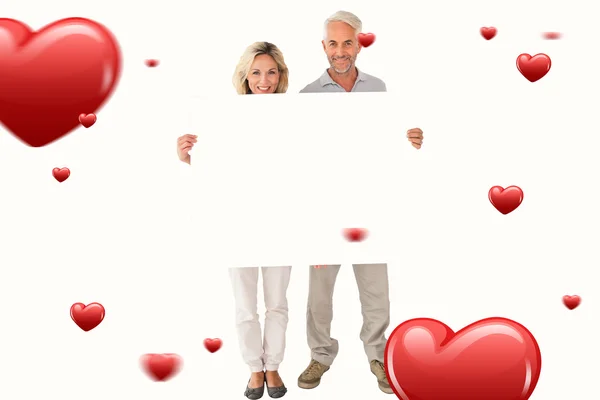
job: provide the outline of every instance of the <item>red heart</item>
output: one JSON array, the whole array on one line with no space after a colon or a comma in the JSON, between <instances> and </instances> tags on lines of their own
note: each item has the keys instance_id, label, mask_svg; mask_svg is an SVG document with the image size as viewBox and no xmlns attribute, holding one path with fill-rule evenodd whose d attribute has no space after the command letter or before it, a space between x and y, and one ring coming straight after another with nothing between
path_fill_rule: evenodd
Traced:
<instances>
[{"instance_id":1,"label":"red heart","mask_svg":"<svg viewBox=\"0 0 600 400\"><path fill-rule=\"evenodd\" d=\"M384 363L389 382L395 394L402 400L528 400L537 385L541 368L541 354L535 338L524 326L505 318L490 318L478 321L455 333L448 326L436 320L423 318L406 321L397 327L391 334L386 346Z\"/></svg>"},{"instance_id":2,"label":"red heart","mask_svg":"<svg viewBox=\"0 0 600 400\"><path fill-rule=\"evenodd\" d=\"M367 235L367 231L366 229L358 228L348 228L344 230L344 235L346 239L352 242L354 242L361 241L365 239Z\"/></svg>"},{"instance_id":3,"label":"red heart","mask_svg":"<svg viewBox=\"0 0 600 400\"><path fill-rule=\"evenodd\" d=\"M121 66L121 54L115 38L105 27L91 20L80 18L70 18L57 21L35 32L21 22L10 19L0 19L0 105L0 122L23 142L34 147L42 147L64 136L79 125L78 117L82 111L96 111L109 97L118 82Z\"/></svg>"},{"instance_id":4,"label":"red heart","mask_svg":"<svg viewBox=\"0 0 600 400\"><path fill-rule=\"evenodd\" d=\"M545 54L540 53L532 57L530 54L522 54L517 57L517 67L523 76L531 82L535 82L544 77L549 71L551 67L551 59Z\"/></svg>"},{"instance_id":5,"label":"red heart","mask_svg":"<svg viewBox=\"0 0 600 400\"><path fill-rule=\"evenodd\" d=\"M500 186L494 186L489 190L488 195L490 201L495 208L504 215L508 214L516 209L522 203L524 195L522 190L517 186L510 186L504 189Z\"/></svg>"},{"instance_id":6,"label":"red heart","mask_svg":"<svg viewBox=\"0 0 600 400\"><path fill-rule=\"evenodd\" d=\"M358 36L358 40L361 46L366 47L368 47L373 44L376 38L374 34L372 33L359 33Z\"/></svg>"},{"instance_id":7,"label":"red heart","mask_svg":"<svg viewBox=\"0 0 600 400\"><path fill-rule=\"evenodd\" d=\"M543 37L548 40L557 40L561 38L561 33L557 32L545 32L544 34L543 32Z\"/></svg>"},{"instance_id":8,"label":"red heart","mask_svg":"<svg viewBox=\"0 0 600 400\"><path fill-rule=\"evenodd\" d=\"M70 171L69 168L64 167L66 168L54 168L52 172L53 175L56 180L61 183L68 179L70 175Z\"/></svg>"},{"instance_id":9,"label":"red heart","mask_svg":"<svg viewBox=\"0 0 600 400\"><path fill-rule=\"evenodd\" d=\"M91 113L86 115L87 114L83 113L79 115L79 120L80 124L86 128L92 127L91 126L95 123L97 119L95 114Z\"/></svg>"},{"instance_id":10,"label":"red heart","mask_svg":"<svg viewBox=\"0 0 600 400\"><path fill-rule=\"evenodd\" d=\"M494 27L482 27L480 30L481 35L487 40L490 40L495 37L497 33L497 29Z\"/></svg>"},{"instance_id":11,"label":"red heart","mask_svg":"<svg viewBox=\"0 0 600 400\"><path fill-rule=\"evenodd\" d=\"M105 314L105 309L100 303L91 303L86 306L82 303L76 303L71 306L70 312L72 320L83 330L87 332L95 328L103 321Z\"/></svg>"},{"instance_id":12,"label":"red heart","mask_svg":"<svg viewBox=\"0 0 600 400\"><path fill-rule=\"evenodd\" d=\"M176 354L168 353L163 354L146 354L141 357L140 361L145 372L153 381L166 381L178 373L181 368L182 362L181 357Z\"/></svg>"},{"instance_id":13,"label":"red heart","mask_svg":"<svg viewBox=\"0 0 600 400\"><path fill-rule=\"evenodd\" d=\"M219 350L222 346L222 340L217 338L213 339L208 338L204 340L204 345L207 350L212 353L214 353Z\"/></svg>"},{"instance_id":14,"label":"red heart","mask_svg":"<svg viewBox=\"0 0 600 400\"><path fill-rule=\"evenodd\" d=\"M153 59L147 59L149 60L145 60L145 64L149 67L154 67L158 66L159 62L159 60Z\"/></svg>"},{"instance_id":15,"label":"red heart","mask_svg":"<svg viewBox=\"0 0 600 400\"><path fill-rule=\"evenodd\" d=\"M580 305L581 301L581 300L580 296L576 295L570 296L571 295L566 295L564 296L563 297L563 302L568 309L572 310L576 308Z\"/></svg>"}]
</instances>

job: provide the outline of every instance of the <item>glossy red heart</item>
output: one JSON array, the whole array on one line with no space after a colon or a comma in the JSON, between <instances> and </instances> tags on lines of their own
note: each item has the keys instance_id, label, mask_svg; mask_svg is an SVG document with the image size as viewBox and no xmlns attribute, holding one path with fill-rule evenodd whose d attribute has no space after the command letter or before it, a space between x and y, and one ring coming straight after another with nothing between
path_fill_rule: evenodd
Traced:
<instances>
[{"instance_id":1,"label":"glossy red heart","mask_svg":"<svg viewBox=\"0 0 600 400\"><path fill-rule=\"evenodd\" d=\"M159 62L159 60L155 59L146 59L145 62L146 66L150 67L154 67L158 66Z\"/></svg>"},{"instance_id":2,"label":"glossy red heart","mask_svg":"<svg viewBox=\"0 0 600 400\"><path fill-rule=\"evenodd\" d=\"M482 27L480 30L481 35L487 40L490 40L495 37L497 33L497 29L494 27Z\"/></svg>"},{"instance_id":3,"label":"glossy red heart","mask_svg":"<svg viewBox=\"0 0 600 400\"><path fill-rule=\"evenodd\" d=\"M488 195L490 201L497 210L503 214L508 214L518 208L522 202L524 197L523 191L517 186L510 186L505 189L500 186L494 186L489 190Z\"/></svg>"},{"instance_id":4,"label":"glossy red heart","mask_svg":"<svg viewBox=\"0 0 600 400\"><path fill-rule=\"evenodd\" d=\"M364 47L368 47L373 44L376 38L375 34L371 33L359 33L358 36L358 40L361 46Z\"/></svg>"},{"instance_id":5,"label":"glossy red heart","mask_svg":"<svg viewBox=\"0 0 600 400\"><path fill-rule=\"evenodd\" d=\"M82 303L76 303L71 306L70 313L72 320L83 330L87 332L95 328L103 321L105 314L105 309L100 303L91 303L86 306Z\"/></svg>"},{"instance_id":6,"label":"glossy red heart","mask_svg":"<svg viewBox=\"0 0 600 400\"><path fill-rule=\"evenodd\" d=\"M121 66L121 53L115 38L105 27L91 20L80 18L70 18L57 21L35 32L21 22L10 19L0 19L0 122L20 140L33 147L42 147L64 136L79 126L79 114L96 112L112 94L119 77Z\"/></svg>"},{"instance_id":7,"label":"glossy red heart","mask_svg":"<svg viewBox=\"0 0 600 400\"><path fill-rule=\"evenodd\" d=\"M566 307L570 310L572 310L576 308L580 305L581 301L581 300L580 296L576 295L570 296L571 295L567 295L563 296L563 302Z\"/></svg>"},{"instance_id":8,"label":"glossy red heart","mask_svg":"<svg viewBox=\"0 0 600 400\"><path fill-rule=\"evenodd\" d=\"M217 338L213 339L208 338L204 340L204 345L207 350L212 353L214 353L219 350L222 346L222 340Z\"/></svg>"},{"instance_id":9,"label":"glossy red heart","mask_svg":"<svg viewBox=\"0 0 600 400\"><path fill-rule=\"evenodd\" d=\"M361 241L365 239L368 233L366 229L358 228L346 228L343 233L345 237L348 241L355 242Z\"/></svg>"},{"instance_id":10,"label":"glossy red heart","mask_svg":"<svg viewBox=\"0 0 600 400\"><path fill-rule=\"evenodd\" d=\"M443 323L432 319L415 319L404 322L393 331L387 342L384 362L389 382L395 394L402 400L527 400L533 392L539 379L541 368L541 356L539 347L533 335L523 326L511 320L503 318L488 318L474 323L455 333Z\"/></svg>"},{"instance_id":11,"label":"glossy red heart","mask_svg":"<svg viewBox=\"0 0 600 400\"><path fill-rule=\"evenodd\" d=\"M79 117L79 121L83 127L88 128L95 124L95 123L97 119L94 113L89 114L82 113Z\"/></svg>"},{"instance_id":12,"label":"glossy red heart","mask_svg":"<svg viewBox=\"0 0 600 400\"><path fill-rule=\"evenodd\" d=\"M518 56L516 64L518 69L525 78L531 82L536 82L545 76L549 71L551 67L551 58L545 54L540 53L532 57L530 54L522 54Z\"/></svg>"},{"instance_id":13,"label":"glossy red heart","mask_svg":"<svg viewBox=\"0 0 600 400\"><path fill-rule=\"evenodd\" d=\"M182 358L176 354L170 353L166 353L164 354L146 354L141 357L140 361L143 369L150 378L155 381L166 381L175 376L180 370L182 366Z\"/></svg>"},{"instance_id":14,"label":"glossy red heart","mask_svg":"<svg viewBox=\"0 0 600 400\"><path fill-rule=\"evenodd\" d=\"M65 168L54 168L52 172L53 176L57 181L61 183L68 179L70 175L70 171L69 168L63 167Z\"/></svg>"}]
</instances>

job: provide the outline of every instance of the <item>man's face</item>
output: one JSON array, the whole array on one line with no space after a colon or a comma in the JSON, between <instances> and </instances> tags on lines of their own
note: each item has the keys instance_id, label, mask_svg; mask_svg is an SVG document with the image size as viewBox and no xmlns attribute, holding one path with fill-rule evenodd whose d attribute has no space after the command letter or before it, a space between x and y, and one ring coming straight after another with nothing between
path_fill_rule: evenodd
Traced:
<instances>
[{"instance_id":1,"label":"man's face","mask_svg":"<svg viewBox=\"0 0 600 400\"><path fill-rule=\"evenodd\" d=\"M323 47L326 53L331 66L333 70L340 74L344 74L351 70L354 66L356 58L361 48L359 44L353 28L349 25L343 22L336 21L328 24L327 29L327 39L323 41Z\"/></svg>"}]
</instances>

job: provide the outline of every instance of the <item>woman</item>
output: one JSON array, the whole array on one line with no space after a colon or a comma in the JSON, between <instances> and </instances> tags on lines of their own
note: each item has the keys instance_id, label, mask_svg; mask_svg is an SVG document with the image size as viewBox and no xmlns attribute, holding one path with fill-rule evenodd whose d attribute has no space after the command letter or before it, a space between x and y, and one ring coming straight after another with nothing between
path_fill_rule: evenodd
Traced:
<instances>
[{"instance_id":1,"label":"woman","mask_svg":"<svg viewBox=\"0 0 600 400\"><path fill-rule=\"evenodd\" d=\"M264 340L261 336L261 328L257 313L258 267L238 268L230 268L229 272L236 303L236 321L239 343L243 358L250 369L251 375L244 394L249 399L255 400L263 397L265 385L270 398L280 398L286 394L287 389L278 373L278 368L284 356L288 318L287 293L291 271L291 266L284 267L261 267L266 311L264 326ZM236 67L233 78L233 83L238 94L260 94L285 93L288 86L288 70L281 52L275 45L265 42L257 42L247 48ZM184 135L178 139L178 155L181 161L191 164L189 152L197 141L197 135Z\"/></svg>"}]
</instances>

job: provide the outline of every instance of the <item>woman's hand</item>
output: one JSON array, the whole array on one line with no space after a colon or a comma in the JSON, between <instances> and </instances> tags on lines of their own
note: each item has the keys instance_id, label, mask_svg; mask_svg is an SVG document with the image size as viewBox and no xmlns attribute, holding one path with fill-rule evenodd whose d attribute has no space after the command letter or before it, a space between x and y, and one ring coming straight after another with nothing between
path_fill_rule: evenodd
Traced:
<instances>
[{"instance_id":1,"label":"woman's hand","mask_svg":"<svg viewBox=\"0 0 600 400\"><path fill-rule=\"evenodd\" d=\"M177 153L180 160L187 163L191 165L191 157L189 154L189 152L197 141L197 135L187 134L178 138L177 143Z\"/></svg>"}]
</instances>

